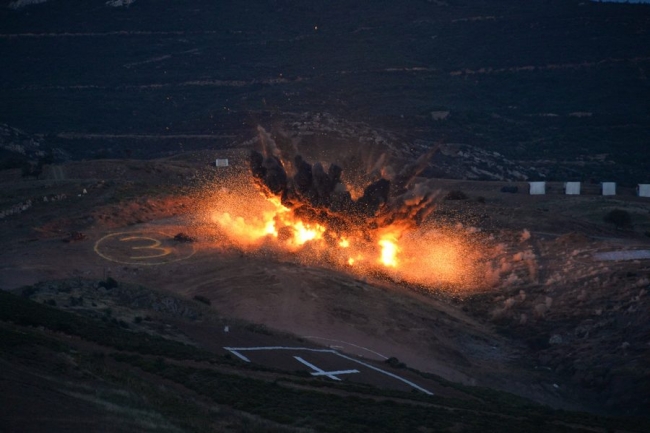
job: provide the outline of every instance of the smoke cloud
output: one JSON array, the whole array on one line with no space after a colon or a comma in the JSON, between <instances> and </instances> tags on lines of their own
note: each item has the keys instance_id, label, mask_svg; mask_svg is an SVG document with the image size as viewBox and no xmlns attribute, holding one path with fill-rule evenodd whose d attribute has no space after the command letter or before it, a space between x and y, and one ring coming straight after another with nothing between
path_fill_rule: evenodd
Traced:
<instances>
[{"instance_id":1,"label":"smoke cloud","mask_svg":"<svg viewBox=\"0 0 650 433\"><path fill-rule=\"evenodd\" d=\"M261 127L258 127L259 141L261 149L252 151L249 158L250 170L257 184L268 197L273 196L280 198L282 205L293 211L296 216L325 225L336 232L353 228L365 230L378 230L390 226L406 229L420 225L433 211L436 192L426 181L418 181L418 176L426 167L437 148L431 150L412 163L406 164L397 172L386 161L385 154L379 157L367 176L369 180L363 188L363 193L355 200L348 186L342 181L343 169L336 163L331 163L326 167L320 162L309 163L298 151L297 146L281 135L274 137Z\"/></svg>"}]
</instances>

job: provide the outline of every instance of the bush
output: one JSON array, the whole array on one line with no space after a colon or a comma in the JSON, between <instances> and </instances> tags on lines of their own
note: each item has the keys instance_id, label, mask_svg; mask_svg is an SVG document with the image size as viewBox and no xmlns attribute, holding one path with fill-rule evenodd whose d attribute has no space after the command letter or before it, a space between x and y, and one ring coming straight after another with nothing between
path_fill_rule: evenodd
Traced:
<instances>
[{"instance_id":1,"label":"bush","mask_svg":"<svg viewBox=\"0 0 650 433\"><path fill-rule=\"evenodd\" d=\"M21 293L23 297L28 298L29 298L37 292L38 290L36 287L32 286L26 286L22 288Z\"/></svg>"},{"instance_id":2,"label":"bush","mask_svg":"<svg viewBox=\"0 0 650 433\"><path fill-rule=\"evenodd\" d=\"M384 361L384 362L394 368L406 368L406 364L402 362L401 362L395 357L391 357Z\"/></svg>"},{"instance_id":3,"label":"bush","mask_svg":"<svg viewBox=\"0 0 650 433\"><path fill-rule=\"evenodd\" d=\"M624 210L620 209L614 209L608 213L603 217L604 222L615 225L618 228L630 227L632 224L632 219L630 213Z\"/></svg>"},{"instance_id":4,"label":"bush","mask_svg":"<svg viewBox=\"0 0 650 433\"><path fill-rule=\"evenodd\" d=\"M181 232L181 233L176 234L173 239L178 242L190 243L196 241L196 239L186 234Z\"/></svg>"},{"instance_id":5,"label":"bush","mask_svg":"<svg viewBox=\"0 0 650 433\"><path fill-rule=\"evenodd\" d=\"M116 280L109 276L110 277L107 277L105 281L101 281L97 286L105 288L109 290L113 288L115 288L119 286L119 284Z\"/></svg>"},{"instance_id":6,"label":"bush","mask_svg":"<svg viewBox=\"0 0 650 433\"><path fill-rule=\"evenodd\" d=\"M69 302L71 306L79 306L83 305L83 297L76 297L70 296L69 298Z\"/></svg>"},{"instance_id":7,"label":"bush","mask_svg":"<svg viewBox=\"0 0 650 433\"><path fill-rule=\"evenodd\" d=\"M463 200L468 199L468 196L462 191L458 190L455 190L451 191L446 195L444 199L447 200Z\"/></svg>"},{"instance_id":8,"label":"bush","mask_svg":"<svg viewBox=\"0 0 650 433\"><path fill-rule=\"evenodd\" d=\"M264 335L273 335L273 334L269 328L262 324L250 324L246 326L246 329L252 332Z\"/></svg>"},{"instance_id":9,"label":"bush","mask_svg":"<svg viewBox=\"0 0 650 433\"><path fill-rule=\"evenodd\" d=\"M199 302L203 303L207 305L211 305L211 301L206 297L201 295L196 295L192 298L195 300Z\"/></svg>"}]
</instances>

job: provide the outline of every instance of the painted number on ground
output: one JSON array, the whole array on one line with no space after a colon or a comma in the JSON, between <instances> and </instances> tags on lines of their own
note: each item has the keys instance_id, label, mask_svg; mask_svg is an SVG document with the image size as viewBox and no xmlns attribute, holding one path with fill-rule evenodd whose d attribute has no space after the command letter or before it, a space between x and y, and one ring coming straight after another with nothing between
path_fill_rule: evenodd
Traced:
<instances>
[{"instance_id":1,"label":"painted number on ground","mask_svg":"<svg viewBox=\"0 0 650 433\"><path fill-rule=\"evenodd\" d=\"M94 249L97 254L107 260L119 263L143 265L160 265L186 259L192 256L195 251L191 243L177 243L169 236L161 233L150 231L140 231L138 232L122 232L109 234L103 237L96 242Z\"/></svg>"}]
</instances>

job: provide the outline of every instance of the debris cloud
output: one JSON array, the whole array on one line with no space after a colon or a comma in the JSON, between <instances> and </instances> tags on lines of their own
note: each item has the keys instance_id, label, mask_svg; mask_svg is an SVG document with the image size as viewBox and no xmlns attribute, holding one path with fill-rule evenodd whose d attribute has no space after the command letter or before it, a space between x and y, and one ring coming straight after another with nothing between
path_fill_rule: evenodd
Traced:
<instances>
[{"instance_id":1,"label":"debris cloud","mask_svg":"<svg viewBox=\"0 0 650 433\"><path fill-rule=\"evenodd\" d=\"M426 287L476 285L481 251L477 243L459 231L434 224L435 202L439 195L430 180L418 177L426 167L435 149L396 170L386 163L387 157L382 154L369 168L369 173L346 176L342 167L336 163L310 162L299 153L296 145L281 135L275 137L260 127L258 131L259 149L251 151L248 158L248 170L232 176L215 195L211 218L229 243L248 251L288 253L301 262L312 265L329 266L360 276L380 276ZM366 185L351 185L343 179L366 179Z\"/></svg>"}]
</instances>

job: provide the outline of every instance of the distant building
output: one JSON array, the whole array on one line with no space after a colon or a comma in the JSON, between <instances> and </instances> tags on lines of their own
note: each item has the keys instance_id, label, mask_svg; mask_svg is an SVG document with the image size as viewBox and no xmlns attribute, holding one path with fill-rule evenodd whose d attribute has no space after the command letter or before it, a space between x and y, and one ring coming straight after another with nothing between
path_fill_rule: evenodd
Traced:
<instances>
[{"instance_id":1,"label":"distant building","mask_svg":"<svg viewBox=\"0 0 650 433\"><path fill-rule=\"evenodd\" d=\"M565 194L570 195L580 195L581 183L579 182L566 182L565 185Z\"/></svg>"},{"instance_id":2,"label":"distant building","mask_svg":"<svg viewBox=\"0 0 650 433\"><path fill-rule=\"evenodd\" d=\"M530 188L530 195L544 195L546 192L546 182L542 181L540 182L529 182Z\"/></svg>"},{"instance_id":3,"label":"distant building","mask_svg":"<svg viewBox=\"0 0 650 433\"><path fill-rule=\"evenodd\" d=\"M650 197L650 184L639 184L637 188L637 192L638 196L643 197Z\"/></svg>"},{"instance_id":4,"label":"distant building","mask_svg":"<svg viewBox=\"0 0 650 433\"><path fill-rule=\"evenodd\" d=\"M216 167L228 167L229 163L228 164L228 159L216 159L215 164Z\"/></svg>"},{"instance_id":5,"label":"distant building","mask_svg":"<svg viewBox=\"0 0 650 433\"><path fill-rule=\"evenodd\" d=\"M616 183L614 182L602 182L601 185L602 194L603 196L607 196L616 195Z\"/></svg>"}]
</instances>

